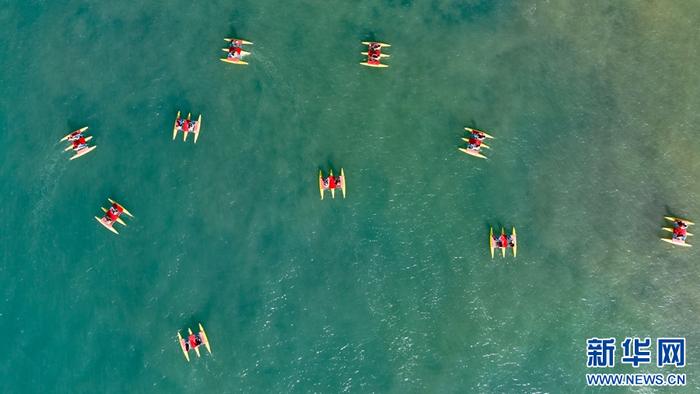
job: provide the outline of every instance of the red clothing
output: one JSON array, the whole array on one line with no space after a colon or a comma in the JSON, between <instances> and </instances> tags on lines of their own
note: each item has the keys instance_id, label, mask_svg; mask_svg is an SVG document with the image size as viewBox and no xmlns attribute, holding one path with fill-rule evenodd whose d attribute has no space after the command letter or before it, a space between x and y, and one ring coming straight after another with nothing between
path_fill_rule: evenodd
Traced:
<instances>
[{"instance_id":1,"label":"red clothing","mask_svg":"<svg viewBox=\"0 0 700 394\"><path fill-rule=\"evenodd\" d=\"M368 53L368 63L371 64L377 64L381 63L379 61L381 57L381 51L379 50L372 50L370 46L370 49Z\"/></svg>"},{"instance_id":2,"label":"red clothing","mask_svg":"<svg viewBox=\"0 0 700 394\"><path fill-rule=\"evenodd\" d=\"M190 126L191 122L190 120L185 120L182 127L183 131L189 131Z\"/></svg>"},{"instance_id":3,"label":"red clothing","mask_svg":"<svg viewBox=\"0 0 700 394\"><path fill-rule=\"evenodd\" d=\"M500 240L502 247L506 247L508 245L508 241L506 235L501 235L500 238Z\"/></svg>"},{"instance_id":4,"label":"red clothing","mask_svg":"<svg viewBox=\"0 0 700 394\"><path fill-rule=\"evenodd\" d=\"M80 137L79 139L73 141L73 148L75 148L82 144L85 144L86 142L85 138L84 137Z\"/></svg>"},{"instance_id":5,"label":"red clothing","mask_svg":"<svg viewBox=\"0 0 700 394\"><path fill-rule=\"evenodd\" d=\"M469 144L479 147L482 143L480 140L473 138L469 138Z\"/></svg>"},{"instance_id":6,"label":"red clothing","mask_svg":"<svg viewBox=\"0 0 700 394\"><path fill-rule=\"evenodd\" d=\"M335 189L336 185L336 182L334 177L330 176L329 179L329 189Z\"/></svg>"},{"instance_id":7,"label":"red clothing","mask_svg":"<svg viewBox=\"0 0 700 394\"><path fill-rule=\"evenodd\" d=\"M675 227L673 232L676 236L681 237L686 235L687 231L687 230L680 227Z\"/></svg>"},{"instance_id":8,"label":"red clothing","mask_svg":"<svg viewBox=\"0 0 700 394\"><path fill-rule=\"evenodd\" d=\"M123 208L117 204L116 203L112 205L113 208L117 210L117 211L121 213L122 211L123 213Z\"/></svg>"},{"instance_id":9,"label":"red clothing","mask_svg":"<svg viewBox=\"0 0 700 394\"><path fill-rule=\"evenodd\" d=\"M196 336L193 334L189 336L188 339L190 347L191 348L196 348L197 346Z\"/></svg>"},{"instance_id":10,"label":"red clothing","mask_svg":"<svg viewBox=\"0 0 700 394\"><path fill-rule=\"evenodd\" d=\"M113 214L112 211L108 210L106 213L106 215L110 221L115 221L118 217L118 215Z\"/></svg>"},{"instance_id":11,"label":"red clothing","mask_svg":"<svg viewBox=\"0 0 700 394\"><path fill-rule=\"evenodd\" d=\"M229 53L234 53L240 55L241 51L241 48L239 47L233 47L233 46L229 48Z\"/></svg>"}]
</instances>

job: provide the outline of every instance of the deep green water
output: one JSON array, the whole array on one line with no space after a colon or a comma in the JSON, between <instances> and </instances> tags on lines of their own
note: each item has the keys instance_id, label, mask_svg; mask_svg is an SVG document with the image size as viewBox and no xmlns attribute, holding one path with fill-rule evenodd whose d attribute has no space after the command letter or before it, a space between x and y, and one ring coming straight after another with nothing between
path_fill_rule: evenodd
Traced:
<instances>
[{"instance_id":1,"label":"deep green water","mask_svg":"<svg viewBox=\"0 0 700 394\"><path fill-rule=\"evenodd\" d=\"M700 389L700 291L697 247L682 250L658 241L665 213L700 219L699 55L697 41L700 5L691 1L349 1L124 1L104 2L11 0L0 6L0 143L1 149L0 324L6 336L0 393L350 392L439 393L498 392L585 392L585 339L595 336L684 336L688 338L688 386L673 393ZM518 259L490 259L486 243L489 226L518 226L520 245ZM185 363L174 335L203 322L215 353ZM319 201L315 174L329 166L346 168L348 199ZM485 162L457 152L464 125L483 128L497 136ZM94 222L108 195L120 201L136 216L117 237ZM199 144L170 141L170 130L177 109L204 114ZM67 132L89 124L97 150L70 163L57 140ZM255 42L247 68L219 63L224 36L239 36ZM389 70L361 68L361 39L390 41Z\"/></svg>"}]
</instances>

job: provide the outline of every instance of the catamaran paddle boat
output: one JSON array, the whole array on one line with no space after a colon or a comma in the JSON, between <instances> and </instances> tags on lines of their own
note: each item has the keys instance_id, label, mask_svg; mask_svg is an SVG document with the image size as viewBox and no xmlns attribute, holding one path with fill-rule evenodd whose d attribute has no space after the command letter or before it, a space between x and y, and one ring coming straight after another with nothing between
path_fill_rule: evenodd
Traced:
<instances>
[{"instance_id":1,"label":"catamaran paddle boat","mask_svg":"<svg viewBox=\"0 0 700 394\"><path fill-rule=\"evenodd\" d=\"M675 245L687 247L693 246L687 242L687 237L694 235L687 231L688 226L696 224L688 220L670 216L663 217L668 221L673 222L673 227L661 227L665 231L671 232L671 238L661 238L662 241Z\"/></svg>"},{"instance_id":2,"label":"catamaran paddle boat","mask_svg":"<svg viewBox=\"0 0 700 394\"><path fill-rule=\"evenodd\" d=\"M133 218L133 215L125 208L120 204L110 198L107 198L111 205L109 209L102 207L101 208L105 215L101 218L95 216L95 219L106 228L116 234L119 234L117 230L113 227L115 222L120 224L126 227L126 223L119 217L123 214Z\"/></svg>"},{"instance_id":3,"label":"catamaran paddle boat","mask_svg":"<svg viewBox=\"0 0 700 394\"><path fill-rule=\"evenodd\" d=\"M85 137L85 131L89 128L86 126L72 132L63 137L59 142L67 141L71 143L63 150L66 151L72 150L76 153L68 160L73 160L86 154L93 150L98 146L89 146L88 142L94 137L90 136Z\"/></svg>"},{"instance_id":4,"label":"catamaran paddle boat","mask_svg":"<svg viewBox=\"0 0 700 394\"><path fill-rule=\"evenodd\" d=\"M329 190L333 199L335 196L335 191L340 188L344 199L346 195L346 180L343 168L340 168L340 176L334 178L332 168L329 172L329 176L325 179L323 176L322 170L319 170L319 189L321 200L323 200L325 191Z\"/></svg>"},{"instance_id":5,"label":"catamaran paddle boat","mask_svg":"<svg viewBox=\"0 0 700 394\"><path fill-rule=\"evenodd\" d=\"M468 138L461 138L468 144L466 148L460 148L458 150L475 157L486 159L487 157L481 153L481 148L492 149L487 144L482 141L487 138L493 139L494 137L482 131L470 128L465 127L465 130L471 134Z\"/></svg>"},{"instance_id":6,"label":"catamaran paddle boat","mask_svg":"<svg viewBox=\"0 0 700 394\"><path fill-rule=\"evenodd\" d=\"M243 57L250 55L250 52L242 50L242 45L253 45L253 42L241 39L233 38L224 38L225 41L229 42L229 46L226 48L222 48L223 51L227 52L227 57L219 60L230 64L245 65L249 64L245 61L243 61Z\"/></svg>"},{"instance_id":7,"label":"catamaran paddle boat","mask_svg":"<svg viewBox=\"0 0 700 394\"><path fill-rule=\"evenodd\" d=\"M515 227L512 228L512 232L510 236L506 235L504 228L503 227L500 236L494 236L493 231L493 227L491 227L489 237L489 245L490 253L493 260L496 249L500 249L502 254L502 258L506 256L506 249L512 248L514 257L517 257L517 246L516 231Z\"/></svg>"},{"instance_id":8,"label":"catamaran paddle boat","mask_svg":"<svg viewBox=\"0 0 700 394\"><path fill-rule=\"evenodd\" d=\"M374 42L364 41L361 43L368 46L368 50L364 52L361 52L361 54L367 56L367 60L359 64L370 67L379 68L385 68L390 67L386 64L381 63L381 59L390 57L390 55L382 53L382 48L389 47L392 45L380 42Z\"/></svg>"},{"instance_id":9,"label":"catamaran paddle boat","mask_svg":"<svg viewBox=\"0 0 700 394\"><path fill-rule=\"evenodd\" d=\"M184 356L188 362L190 361L189 352L190 350L194 350L197 356L200 357L200 353L199 348L203 344L211 355L211 350L209 342L205 331L201 323L199 323L199 333L194 334L190 328L188 328L188 336L186 340L181 336L180 331L177 332L178 342L180 346Z\"/></svg>"},{"instance_id":10,"label":"catamaran paddle boat","mask_svg":"<svg viewBox=\"0 0 700 394\"><path fill-rule=\"evenodd\" d=\"M186 141L189 133L194 133L194 143L198 143L197 142L201 128L202 118L201 113L196 121L191 121L191 113L188 113L187 118L183 119L179 110L174 123L172 139L175 140L178 131L183 131L183 141L187 142Z\"/></svg>"}]
</instances>

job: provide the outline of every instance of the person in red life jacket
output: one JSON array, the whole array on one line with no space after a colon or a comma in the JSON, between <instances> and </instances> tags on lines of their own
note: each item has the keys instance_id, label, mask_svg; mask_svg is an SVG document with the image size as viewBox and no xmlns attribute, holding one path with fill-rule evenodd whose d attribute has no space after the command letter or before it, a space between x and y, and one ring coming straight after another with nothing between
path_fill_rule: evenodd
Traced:
<instances>
[{"instance_id":1,"label":"person in red life jacket","mask_svg":"<svg viewBox=\"0 0 700 394\"><path fill-rule=\"evenodd\" d=\"M110 210L108 210L114 214L114 215L119 216L123 212L123 208L117 204L113 204L110 208Z\"/></svg>"},{"instance_id":2,"label":"person in red life jacket","mask_svg":"<svg viewBox=\"0 0 700 394\"><path fill-rule=\"evenodd\" d=\"M507 248L508 244L508 237L504 234L502 234L499 238L499 247L502 248Z\"/></svg>"},{"instance_id":3,"label":"person in red life jacket","mask_svg":"<svg viewBox=\"0 0 700 394\"><path fill-rule=\"evenodd\" d=\"M108 225L114 222L118 219L119 215L118 213L116 214L114 213L112 208L109 208L111 209L107 211L104 218Z\"/></svg>"},{"instance_id":4,"label":"person in red life jacket","mask_svg":"<svg viewBox=\"0 0 700 394\"><path fill-rule=\"evenodd\" d=\"M186 351L189 351L190 349L194 349L201 345L202 343L200 336L195 334L194 334L189 335L189 336L185 342L185 347Z\"/></svg>"},{"instance_id":5,"label":"person in red life jacket","mask_svg":"<svg viewBox=\"0 0 700 394\"><path fill-rule=\"evenodd\" d=\"M482 143L482 140L481 140L477 138L469 138L468 143L468 149L474 150L475 151L479 151Z\"/></svg>"},{"instance_id":6,"label":"person in red life jacket","mask_svg":"<svg viewBox=\"0 0 700 394\"><path fill-rule=\"evenodd\" d=\"M68 141L71 142L75 141L81 138L83 138L83 134L79 131L74 131L76 132L71 133L70 137L69 135Z\"/></svg>"},{"instance_id":7,"label":"person in red life jacket","mask_svg":"<svg viewBox=\"0 0 700 394\"><path fill-rule=\"evenodd\" d=\"M685 241L687 236L687 224L684 222L679 220L674 223L673 235L673 239L676 239L681 241Z\"/></svg>"},{"instance_id":8,"label":"person in red life jacket","mask_svg":"<svg viewBox=\"0 0 700 394\"><path fill-rule=\"evenodd\" d=\"M329 176L327 180L328 184L328 189L330 189L332 190L336 188L336 181L335 177L331 176Z\"/></svg>"},{"instance_id":9,"label":"person in red life jacket","mask_svg":"<svg viewBox=\"0 0 700 394\"><path fill-rule=\"evenodd\" d=\"M85 138L82 136L77 139L73 141L73 150L78 151L88 146Z\"/></svg>"},{"instance_id":10,"label":"person in red life jacket","mask_svg":"<svg viewBox=\"0 0 700 394\"><path fill-rule=\"evenodd\" d=\"M338 177L335 177L335 187L339 189L342 189L342 179L339 175Z\"/></svg>"},{"instance_id":11,"label":"person in red life jacket","mask_svg":"<svg viewBox=\"0 0 700 394\"><path fill-rule=\"evenodd\" d=\"M231 41L231 43L229 47L228 52L227 58L232 59L232 58L239 59L241 58L241 53L242 49L241 46L241 41L237 40L235 41Z\"/></svg>"},{"instance_id":12,"label":"person in red life jacket","mask_svg":"<svg viewBox=\"0 0 700 394\"><path fill-rule=\"evenodd\" d=\"M188 119L185 119L182 124L182 131L187 132L189 131L192 123L192 121Z\"/></svg>"},{"instance_id":13,"label":"person in red life jacket","mask_svg":"<svg viewBox=\"0 0 700 394\"><path fill-rule=\"evenodd\" d=\"M485 139L486 137L484 133L480 131L476 130L473 130L472 133L472 137L477 139L481 141Z\"/></svg>"},{"instance_id":14,"label":"person in red life jacket","mask_svg":"<svg viewBox=\"0 0 700 394\"><path fill-rule=\"evenodd\" d=\"M374 51L376 52L369 52L368 57L368 63L373 64L379 64L380 62L381 55L379 51Z\"/></svg>"}]
</instances>

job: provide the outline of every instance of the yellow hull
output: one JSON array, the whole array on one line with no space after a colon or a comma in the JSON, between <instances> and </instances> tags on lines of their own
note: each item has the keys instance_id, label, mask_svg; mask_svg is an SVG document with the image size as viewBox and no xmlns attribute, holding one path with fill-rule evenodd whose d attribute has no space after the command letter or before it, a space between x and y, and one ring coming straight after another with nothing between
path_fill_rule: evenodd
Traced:
<instances>
[{"instance_id":1,"label":"yellow hull","mask_svg":"<svg viewBox=\"0 0 700 394\"><path fill-rule=\"evenodd\" d=\"M489 243L490 253L493 260L495 254L495 250L493 236L493 228L491 227L489 235Z\"/></svg>"},{"instance_id":2,"label":"yellow hull","mask_svg":"<svg viewBox=\"0 0 700 394\"><path fill-rule=\"evenodd\" d=\"M688 247L690 247L693 246L685 242L673 240L674 239L661 238L662 241L673 244L674 245Z\"/></svg>"},{"instance_id":3,"label":"yellow hull","mask_svg":"<svg viewBox=\"0 0 700 394\"><path fill-rule=\"evenodd\" d=\"M235 41L239 41L244 45L253 45L253 42L252 42L245 40L234 38L224 38L225 41L230 42Z\"/></svg>"},{"instance_id":4,"label":"yellow hull","mask_svg":"<svg viewBox=\"0 0 700 394\"><path fill-rule=\"evenodd\" d=\"M113 224L106 224L102 217L102 219L96 216L95 215L95 219L106 228L116 234L119 234L116 229L113 228Z\"/></svg>"},{"instance_id":5,"label":"yellow hull","mask_svg":"<svg viewBox=\"0 0 700 394\"><path fill-rule=\"evenodd\" d=\"M469 155L480 158L484 159L488 158L487 157L480 153L476 151L464 148L459 148L459 150Z\"/></svg>"},{"instance_id":6,"label":"yellow hull","mask_svg":"<svg viewBox=\"0 0 700 394\"><path fill-rule=\"evenodd\" d=\"M177 336L178 338L178 342L180 346L184 356L189 363L190 360L188 352L185 347L184 341L179 331L178 330Z\"/></svg>"},{"instance_id":7,"label":"yellow hull","mask_svg":"<svg viewBox=\"0 0 700 394\"><path fill-rule=\"evenodd\" d=\"M201 323L199 323L200 335L202 336L203 342L209 353L210 354L211 354L211 350L209 341L205 331Z\"/></svg>"},{"instance_id":8,"label":"yellow hull","mask_svg":"<svg viewBox=\"0 0 700 394\"><path fill-rule=\"evenodd\" d=\"M77 153L68 160L73 160L82 156L90 152L96 148L98 146L94 145L96 146L88 147L84 148Z\"/></svg>"},{"instance_id":9,"label":"yellow hull","mask_svg":"<svg viewBox=\"0 0 700 394\"><path fill-rule=\"evenodd\" d=\"M202 122L202 117L201 113L198 117L195 133L194 139L194 143L196 144L198 139L201 128Z\"/></svg>"},{"instance_id":10,"label":"yellow hull","mask_svg":"<svg viewBox=\"0 0 700 394\"><path fill-rule=\"evenodd\" d=\"M173 141L176 137L177 133L177 123L180 118L180 116L181 112L179 110L177 113L176 119L174 123L173 130L173 135L172 137Z\"/></svg>"},{"instance_id":11,"label":"yellow hull","mask_svg":"<svg viewBox=\"0 0 700 394\"><path fill-rule=\"evenodd\" d=\"M477 131L483 133L485 137L490 139L494 139L496 137L491 136L491 135L481 130L474 129L466 127L464 127L465 130L471 132Z\"/></svg>"},{"instance_id":12,"label":"yellow hull","mask_svg":"<svg viewBox=\"0 0 700 394\"><path fill-rule=\"evenodd\" d=\"M379 44L381 48L387 47L391 47L391 45L386 43L379 42L365 41L360 42L365 45L375 44Z\"/></svg>"},{"instance_id":13,"label":"yellow hull","mask_svg":"<svg viewBox=\"0 0 700 394\"><path fill-rule=\"evenodd\" d=\"M319 189L321 200L323 200L324 196L324 187L323 183L322 170L319 170Z\"/></svg>"},{"instance_id":14,"label":"yellow hull","mask_svg":"<svg viewBox=\"0 0 700 394\"><path fill-rule=\"evenodd\" d=\"M361 62L360 64L365 66L377 68L385 68L389 67L389 65L383 64L371 64L367 62Z\"/></svg>"},{"instance_id":15,"label":"yellow hull","mask_svg":"<svg viewBox=\"0 0 700 394\"><path fill-rule=\"evenodd\" d=\"M518 244L516 234L516 230L514 226L512 229L512 235L511 235L513 242L513 250L514 258L517 257L517 250Z\"/></svg>"},{"instance_id":16,"label":"yellow hull","mask_svg":"<svg viewBox=\"0 0 700 394\"><path fill-rule=\"evenodd\" d=\"M668 216L663 217L667 220L672 221L682 221L689 225L693 225L696 223L684 219Z\"/></svg>"},{"instance_id":17,"label":"yellow hull","mask_svg":"<svg viewBox=\"0 0 700 394\"><path fill-rule=\"evenodd\" d=\"M88 127L86 126L72 132L63 137L59 142L62 142L66 140L72 135L75 133L82 133L88 129Z\"/></svg>"},{"instance_id":18,"label":"yellow hull","mask_svg":"<svg viewBox=\"0 0 700 394\"><path fill-rule=\"evenodd\" d=\"M343 168L341 168L340 177L342 184L341 182L341 187L343 198L345 198L346 194L346 179L345 177Z\"/></svg>"},{"instance_id":19,"label":"yellow hull","mask_svg":"<svg viewBox=\"0 0 700 394\"><path fill-rule=\"evenodd\" d=\"M231 64L246 65L248 65L248 62L245 62L245 61L233 58L234 59L222 58L221 61Z\"/></svg>"}]
</instances>

